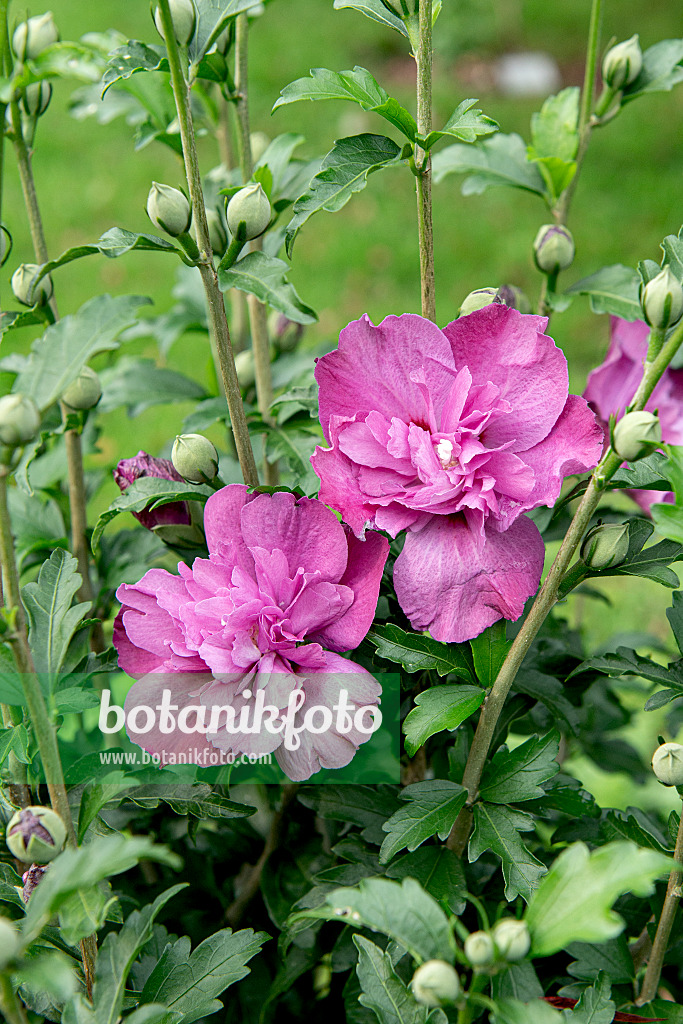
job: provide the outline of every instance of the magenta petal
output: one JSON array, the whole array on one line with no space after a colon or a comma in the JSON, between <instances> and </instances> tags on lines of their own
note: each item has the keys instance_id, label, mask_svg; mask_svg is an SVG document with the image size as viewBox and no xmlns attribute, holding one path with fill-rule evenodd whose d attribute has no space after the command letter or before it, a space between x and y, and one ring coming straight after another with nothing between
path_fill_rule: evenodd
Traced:
<instances>
[{"instance_id":1,"label":"magenta petal","mask_svg":"<svg viewBox=\"0 0 683 1024\"><path fill-rule=\"evenodd\" d=\"M500 398L510 404L511 412L497 414L485 428L482 438L490 449L513 440L512 452L524 451L541 441L548 433L560 414L567 396L568 376L565 355L544 332L547 322L546 318L521 313L504 305L492 304L450 324L443 329L452 346L454 360L458 369L467 365L476 386L492 382L500 389Z\"/></svg>"},{"instance_id":2,"label":"magenta petal","mask_svg":"<svg viewBox=\"0 0 683 1024\"><path fill-rule=\"evenodd\" d=\"M311 465L321 481L319 500L341 512L345 522L351 527L357 536L362 537L366 528L373 524L373 509L365 504L358 480L359 468L353 465L347 457L336 448L328 449L317 447L311 459Z\"/></svg>"},{"instance_id":3,"label":"magenta petal","mask_svg":"<svg viewBox=\"0 0 683 1024\"><path fill-rule=\"evenodd\" d=\"M181 754L187 759L187 763L196 763L209 766L212 747L202 732L185 733L177 725L177 718L182 709L190 706L198 708L201 704L200 694L202 689L211 683L211 676L201 672L179 673L158 673L147 675L135 683L128 692L124 704L126 715L126 730L130 739L149 753L165 756L171 762ZM141 712L135 713L135 709L145 706L155 711L161 703L164 690L170 690L170 704L177 707L172 713L176 726L169 732L162 732L161 714L157 711L155 725L150 731L138 731L135 726L145 729L147 713ZM188 725L192 729L196 723L195 715L188 715Z\"/></svg>"},{"instance_id":4,"label":"magenta petal","mask_svg":"<svg viewBox=\"0 0 683 1024\"><path fill-rule=\"evenodd\" d=\"M434 394L451 390L453 374L453 359L448 342L438 327L422 317L412 314L388 316L376 327L366 315L350 324L340 333L339 349L320 358L314 374L320 386L320 419L325 435L329 439L329 421L332 414L351 418L377 411L390 420L393 415L407 421L423 422L429 414L423 391L413 379L411 374L425 371L428 388Z\"/></svg>"},{"instance_id":5,"label":"magenta petal","mask_svg":"<svg viewBox=\"0 0 683 1024\"><path fill-rule=\"evenodd\" d=\"M377 532L368 532L364 540L359 540L347 531L349 549L348 564L340 583L352 590L354 594L354 601L348 610L338 619L308 639L334 651L344 651L351 650L358 646L369 630L375 614L383 570L389 551L389 542Z\"/></svg>"},{"instance_id":6,"label":"magenta petal","mask_svg":"<svg viewBox=\"0 0 683 1024\"><path fill-rule=\"evenodd\" d=\"M462 642L476 636L500 618L517 619L522 613L525 602L538 588L544 561L544 545L536 526L526 516L520 516L503 534L487 528L483 545L460 518L435 518L419 533L408 533L403 551L394 565L394 586L400 604L415 630L429 630L435 639L447 642Z\"/></svg>"},{"instance_id":7,"label":"magenta petal","mask_svg":"<svg viewBox=\"0 0 683 1024\"><path fill-rule=\"evenodd\" d=\"M245 485L232 484L220 489L210 496L205 505L204 528L209 552L219 552L226 544L230 546L231 564L238 564L248 572L253 571L253 560L247 547L242 538L241 523L241 513L246 504L253 501L257 496L249 493Z\"/></svg>"}]
</instances>

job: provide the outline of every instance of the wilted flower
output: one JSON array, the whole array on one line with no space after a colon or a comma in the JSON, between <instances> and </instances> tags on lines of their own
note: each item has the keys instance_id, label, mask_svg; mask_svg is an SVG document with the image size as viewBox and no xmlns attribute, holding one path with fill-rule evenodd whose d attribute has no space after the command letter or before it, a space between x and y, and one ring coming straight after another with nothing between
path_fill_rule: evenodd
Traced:
<instances>
[{"instance_id":1,"label":"wilted flower","mask_svg":"<svg viewBox=\"0 0 683 1024\"><path fill-rule=\"evenodd\" d=\"M22 876L23 887L21 893L24 903L28 903L33 892L49 868L49 865L44 865L33 863Z\"/></svg>"},{"instance_id":2,"label":"wilted flower","mask_svg":"<svg viewBox=\"0 0 683 1024\"><path fill-rule=\"evenodd\" d=\"M136 480L142 477L153 477L183 483L183 479L173 466L170 460L152 457L141 449L135 457L121 460L113 472L115 482L123 493ZM165 504L155 509L132 513L137 520L150 531L159 526L180 525L190 525L191 519L187 501Z\"/></svg>"},{"instance_id":3,"label":"wilted flower","mask_svg":"<svg viewBox=\"0 0 683 1024\"><path fill-rule=\"evenodd\" d=\"M358 647L373 619L389 543L376 533L363 542L356 539L321 502L284 492L257 494L236 483L214 493L207 501L204 520L210 559L196 558L191 568L180 562L178 577L162 569L150 569L138 584L121 586L116 594L123 607L116 620L114 638L121 668L139 679L127 696L126 709L158 705L164 689L170 690L175 708L192 708L197 717L203 709L232 708L240 725L236 733L225 730L170 735L159 726L138 735L129 729L130 736L152 754L187 748L188 738L199 752L272 753L290 779L301 781L323 767L342 767L350 762L359 744L369 737L355 729L343 735L334 728L318 734L305 732L298 750L286 749L281 732L242 732L240 713L248 714L251 696L285 713L292 694L303 700L295 720L300 721L309 705L332 707L339 696L340 677L354 706L376 705L381 687L366 670L337 653Z\"/></svg>"},{"instance_id":4,"label":"wilted flower","mask_svg":"<svg viewBox=\"0 0 683 1024\"><path fill-rule=\"evenodd\" d=\"M543 504L553 505L566 475L583 471L597 463L602 445L601 431L583 399L567 395L567 364L564 355L543 332L545 320L494 303L441 329L417 315L389 316L376 328L366 316L342 331L338 350L320 358L315 372L320 388L320 419L331 449L317 449L312 461L321 482L320 499L338 510L359 537L370 526L395 535L408 529L405 544L394 566L394 585L400 604L415 629L430 630L435 639L459 642L473 637L500 618L517 619L540 580L545 548L536 526L522 513Z\"/></svg>"}]
</instances>

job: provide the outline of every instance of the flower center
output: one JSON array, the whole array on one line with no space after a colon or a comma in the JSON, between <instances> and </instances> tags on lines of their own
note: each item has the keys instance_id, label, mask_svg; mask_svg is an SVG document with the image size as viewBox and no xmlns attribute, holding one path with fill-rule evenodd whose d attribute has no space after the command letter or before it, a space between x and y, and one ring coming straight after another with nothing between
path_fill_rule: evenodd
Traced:
<instances>
[{"instance_id":1,"label":"flower center","mask_svg":"<svg viewBox=\"0 0 683 1024\"><path fill-rule=\"evenodd\" d=\"M456 461L453 457L453 451L454 447L453 442L443 437L435 446L435 451L443 469L451 468L454 465Z\"/></svg>"}]
</instances>

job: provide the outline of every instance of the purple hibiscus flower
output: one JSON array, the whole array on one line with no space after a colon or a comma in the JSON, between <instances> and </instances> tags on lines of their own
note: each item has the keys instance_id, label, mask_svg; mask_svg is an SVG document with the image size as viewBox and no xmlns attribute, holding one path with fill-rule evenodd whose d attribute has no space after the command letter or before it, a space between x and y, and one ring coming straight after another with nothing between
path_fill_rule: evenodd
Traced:
<instances>
[{"instance_id":1,"label":"purple hibiscus flower","mask_svg":"<svg viewBox=\"0 0 683 1024\"><path fill-rule=\"evenodd\" d=\"M620 418L633 398L642 377L643 365L647 352L650 327L642 321L630 322L612 316L610 320L611 333L610 344L604 362L589 374L584 396L601 420L606 435L610 414ZM660 379L645 407L648 412L657 410L664 443L683 445L683 370L668 368ZM674 494L653 490L629 491L632 498L647 512L654 502L673 502Z\"/></svg>"},{"instance_id":2,"label":"purple hibiscus flower","mask_svg":"<svg viewBox=\"0 0 683 1024\"><path fill-rule=\"evenodd\" d=\"M126 698L130 736L151 753L167 754L188 748L188 737L207 765L206 755L217 749L234 755L272 753L291 780L302 781L322 767L342 767L350 762L359 744L369 738L362 730L338 731L335 725L320 732L302 732L298 749L289 749L278 732L228 731L212 727L204 734L165 733L160 727L138 734L130 730L130 711L141 705L156 707L164 689L170 690L173 703L181 712L233 708L236 721L261 691L264 704L280 710L282 722L295 694L297 725L302 723L309 707L332 709L343 687L355 707L376 705L382 689L371 674L339 653L357 647L371 626L389 543L377 533L360 542L321 502L287 493L250 494L243 485L230 485L213 494L206 503L205 527L210 559L196 558L191 568L180 562L178 577L162 569L150 569L137 585L122 585L116 593L122 607L115 624L114 637L122 670L139 679Z\"/></svg>"},{"instance_id":3,"label":"purple hibiscus flower","mask_svg":"<svg viewBox=\"0 0 683 1024\"><path fill-rule=\"evenodd\" d=\"M152 457L141 449L135 457L121 460L113 471L114 481L123 493L136 480L142 477L153 477L182 483L186 482L175 469L170 460ZM191 519L187 501L165 504L156 509L131 513L143 526L150 530L160 526L190 525Z\"/></svg>"},{"instance_id":4,"label":"purple hibiscus flower","mask_svg":"<svg viewBox=\"0 0 683 1024\"><path fill-rule=\"evenodd\" d=\"M522 513L538 506L555 504L564 476L594 467L602 449L602 432L583 398L568 395L567 363L563 354L543 332L548 320L494 304L451 323L443 330L418 315L389 316L377 327L366 316L342 330L338 350L321 358L315 370L320 389L320 419L331 448L317 449L312 461L321 482L320 499L338 510L359 537L371 526L392 534L408 530L403 550L394 566L394 586L399 601L414 629L427 630L438 640L460 642L471 638L502 617L515 620L539 584L545 549L537 527Z\"/></svg>"}]
</instances>

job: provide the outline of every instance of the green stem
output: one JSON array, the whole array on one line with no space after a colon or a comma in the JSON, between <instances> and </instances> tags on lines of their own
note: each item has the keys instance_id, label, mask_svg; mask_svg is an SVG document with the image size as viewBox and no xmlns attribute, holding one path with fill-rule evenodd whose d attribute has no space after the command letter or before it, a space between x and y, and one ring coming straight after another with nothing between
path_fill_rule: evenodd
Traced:
<instances>
[{"instance_id":1,"label":"green stem","mask_svg":"<svg viewBox=\"0 0 683 1024\"><path fill-rule=\"evenodd\" d=\"M550 316L552 309L552 297L556 292L559 270L549 274L544 274L543 281L539 303L539 314L543 316Z\"/></svg>"},{"instance_id":2,"label":"green stem","mask_svg":"<svg viewBox=\"0 0 683 1024\"><path fill-rule=\"evenodd\" d=\"M467 803L459 815L447 840L447 846L461 856L467 844L472 824L472 808L477 797L481 778L497 722L517 673L533 641L558 598L559 587L602 495L604 488L623 461L612 449L608 448L592 474L587 487L549 572L515 640L483 705L461 783L468 791ZM656 385L683 341L683 322L674 331L653 362L645 366L644 373L630 409L638 412L644 408Z\"/></svg>"},{"instance_id":3,"label":"green stem","mask_svg":"<svg viewBox=\"0 0 683 1024\"><path fill-rule=\"evenodd\" d=\"M678 906L683 893L681 889L682 871L678 866L671 871L664 901L641 990L636 1002L636 1006L643 1006L656 997L661 973L671 931ZM678 865L683 864L683 809L682 807L674 853L674 859Z\"/></svg>"},{"instance_id":4,"label":"green stem","mask_svg":"<svg viewBox=\"0 0 683 1024\"><path fill-rule=\"evenodd\" d=\"M244 247L245 242L236 235L231 241L219 264L219 270L227 270L231 268L237 260Z\"/></svg>"},{"instance_id":5,"label":"green stem","mask_svg":"<svg viewBox=\"0 0 683 1024\"><path fill-rule=\"evenodd\" d=\"M482 998L481 993L490 981L490 976L482 973L473 975L470 983L470 987L466 995L467 1001L464 1006L460 1008L457 1019L457 1024L472 1024L476 1010Z\"/></svg>"},{"instance_id":6,"label":"green stem","mask_svg":"<svg viewBox=\"0 0 683 1024\"><path fill-rule=\"evenodd\" d=\"M430 155L416 145L415 156L421 291L421 310L424 317L434 322L436 318L433 228L432 209L432 175ZM425 138L432 131L432 72L433 56L432 33L432 0L421 0L419 11L419 35L417 51L415 55L417 66L417 121L418 133Z\"/></svg>"},{"instance_id":7,"label":"green stem","mask_svg":"<svg viewBox=\"0 0 683 1024\"><path fill-rule=\"evenodd\" d=\"M190 93L173 27L168 0L158 0L168 57L171 79L179 122L187 181L194 213L198 242L202 260L199 267L206 296L210 329L218 354L221 372L238 458L245 483L249 486L258 485L258 476L235 366L223 295L218 287L217 277L213 262L190 104Z\"/></svg>"},{"instance_id":8,"label":"green stem","mask_svg":"<svg viewBox=\"0 0 683 1024\"><path fill-rule=\"evenodd\" d=\"M9 77L12 69L12 57L10 47L8 24L8 12L9 0L0 0L0 74L4 77ZM5 134L3 130L0 134L0 224L2 224L2 210L4 191L4 167L5 149L4 144ZM0 104L0 124L5 125L6 121L7 104Z\"/></svg>"},{"instance_id":9,"label":"green stem","mask_svg":"<svg viewBox=\"0 0 683 1024\"><path fill-rule=\"evenodd\" d=\"M235 88L236 98L235 105L237 136L237 148L238 162L242 178L243 186L250 180L253 168L250 135L250 124L248 94L248 45L249 25L248 16L245 12L237 16L235 34Z\"/></svg>"},{"instance_id":10,"label":"green stem","mask_svg":"<svg viewBox=\"0 0 683 1024\"><path fill-rule=\"evenodd\" d=\"M8 1024L28 1024L28 1018L24 1008L17 997L16 993L9 974L4 972L0 974L0 1009Z\"/></svg>"}]
</instances>

